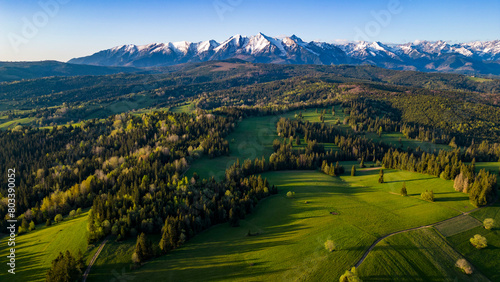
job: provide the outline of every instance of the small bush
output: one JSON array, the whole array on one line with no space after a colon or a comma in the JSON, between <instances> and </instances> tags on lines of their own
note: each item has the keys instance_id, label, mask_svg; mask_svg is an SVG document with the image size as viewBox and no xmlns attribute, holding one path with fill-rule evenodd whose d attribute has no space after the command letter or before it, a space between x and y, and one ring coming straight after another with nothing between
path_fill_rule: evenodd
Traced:
<instances>
[{"instance_id":1,"label":"small bush","mask_svg":"<svg viewBox=\"0 0 500 282\"><path fill-rule=\"evenodd\" d=\"M463 259L459 259L456 263L456 267L460 268L463 272L467 274L471 274L473 273L473 269L469 262L467 260Z\"/></svg>"},{"instance_id":2,"label":"small bush","mask_svg":"<svg viewBox=\"0 0 500 282\"><path fill-rule=\"evenodd\" d=\"M288 191L286 195L288 198L291 198L295 196L295 192L289 191Z\"/></svg>"},{"instance_id":3,"label":"small bush","mask_svg":"<svg viewBox=\"0 0 500 282\"><path fill-rule=\"evenodd\" d=\"M69 218L74 218L76 214L76 212L77 211L74 210L70 211L69 216Z\"/></svg>"},{"instance_id":4,"label":"small bush","mask_svg":"<svg viewBox=\"0 0 500 282\"><path fill-rule=\"evenodd\" d=\"M470 240L471 244L475 246L478 249L486 248L487 246L487 239L483 236L479 235L481 234L477 234L472 238Z\"/></svg>"},{"instance_id":5,"label":"small bush","mask_svg":"<svg viewBox=\"0 0 500 282\"><path fill-rule=\"evenodd\" d=\"M325 249L326 249L331 252L333 252L334 251L336 247L333 241L332 240L328 240L324 243Z\"/></svg>"},{"instance_id":6,"label":"small bush","mask_svg":"<svg viewBox=\"0 0 500 282\"><path fill-rule=\"evenodd\" d=\"M351 270L347 270L340 278L339 281L342 282L360 282L362 281L357 275L355 266L354 268L353 266Z\"/></svg>"},{"instance_id":7,"label":"small bush","mask_svg":"<svg viewBox=\"0 0 500 282\"><path fill-rule=\"evenodd\" d=\"M483 223L484 228L490 230L495 226L495 222L493 218L486 218Z\"/></svg>"},{"instance_id":8,"label":"small bush","mask_svg":"<svg viewBox=\"0 0 500 282\"><path fill-rule=\"evenodd\" d=\"M64 220L63 219L63 218L61 214L57 214L54 219L55 222L58 223Z\"/></svg>"},{"instance_id":9,"label":"small bush","mask_svg":"<svg viewBox=\"0 0 500 282\"><path fill-rule=\"evenodd\" d=\"M82 209L80 208L79 208L76 210L76 214L77 216L81 214L82 213Z\"/></svg>"},{"instance_id":10,"label":"small bush","mask_svg":"<svg viewBox=\"0 0 500 282\"><path fill-rule=\"evenodd\" d=\"M32 220L29 225L29 231L31 231L36 229L36 228L35 224Z\"/></svg>"},{"instance_id":11,"label":"small bush","mask_svg":"<svg viewBox=\"0 0 500 282\"><path fill-rule=\"evenodd\" d=\"M434 197L433 191L427 191L427 190L421 194L421 198L424 200L432 202L434 202L435 198Z\"/></svg>"}]
</instances>

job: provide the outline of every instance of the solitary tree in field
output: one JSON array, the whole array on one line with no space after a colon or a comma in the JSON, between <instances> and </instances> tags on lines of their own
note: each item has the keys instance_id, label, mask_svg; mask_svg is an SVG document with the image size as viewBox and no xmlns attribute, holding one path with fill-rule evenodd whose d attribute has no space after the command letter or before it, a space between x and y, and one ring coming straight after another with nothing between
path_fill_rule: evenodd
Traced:
<instances>
[{"instance_id":1,"label":"solitary tree in field","mask_svg":"<svg viewBox=\"0 0 500 282\"><path fill-rule=\"evenodd\" d=\"M469 262L467 260L463 259L459 259L456 263L456 267L460 268L463 272L467 274L471 274L473 273L473 269Z\"/></svg>"},{"instance_id":2,"label":"solitary tree in field","mask_svg":"<svg viewBox=\"0 0 500 282\"><path fill-rule=\"evenodd\" d=\"M365 168L366 167L364 163L364 157L361 158L360 168Z\"/></svg>"},{"instance_id":3,"label":"solitary tree in field","mask_svg":"<svg viewBox=\"0 0 500 282\"><path fill-rule=\"evenodd\" d=\"M348 270L340 277L339 281L342 282L362 282L362 280L358 277L355 266L350 269L352 270Z\"/></svg>"},{"instance_id":4,"label":"solitary tree in field","mask_svg":"<svg viewBox=\"0 0 500 282\"><path fill-rule=\"evenodd\" d=\"M427 201L434 202L435 198L434 199L434 194L432 190L431 191L427 191L426 189L426 191L421 193L421 195L422 199Z\"/></svg>"},{"instance_id":5,"label":"solitary tree in field","mask_svg":"<svg viewBox=\"0 0 500 282\"><path fill-rule=\"evenodd\" d=\"M380 138L383 132L383 129L381 125L378 130L378 134Z\"/></svg>"},{"instance_id":6,"label":"solitary tree in field","mask_svg":"<svg viewBox=\"0 0 500 282\"><path fill-rule=\"evenodd\" d=\"M324 243L325 249L326 249L331 252L333 252L335 249L335 245L333 241L332 240L328 240Z\"/></svg>"},{"instance_id":7,"label":"solitary tree in field","mask_svg":"<svg viewBox=\"0 0 500 282\"><path fill-rule=\"evenodd\" d=\"M384 173L383 169L380 169L378 182L380 183L384 183Z\"/></svg>"},{"instance_id":8,"label":"solitary tree in field","mask_svg":"<svg viewBox=\"0 0 500 282\"><path fill-rule=\"evenodd\" d=\"M401 189L400 194L403 196L407 196L407 190L405 182L403 182L403 185Z\"/></svg>"},{"instance_id":9,"label":"solitary tree in field","mask_svg":"<svg viewBox=\"0 0 500 282\"><path fill-rule=\"evenodd\" d=\"M356 176L356 170L355 165L353 165L351 171L351 176Z\"/></svg>"},{"instance_id":10,"label":"solitary tree in field","mask_svg":"<svg viewBox=\"0 0 500 282\"><path fill-rule=\"evenodd\" d=\"M494 226L495 224L495 220L492 218L486 218L483 223L485 229L491 230Z\"/></svg>"},{"instance_id":11,"label":"solitary tree in field","mask_svg":"<svg viewBox=\"0 0 500 282\"><path fill-rule=\"evenodd\" d=\"M471 244L475 246L478 249L486 248L487 246L487 239L483 236L479 235L481 234L477 234L472 238L470 240Z\"/></svg>"}]
</instances>

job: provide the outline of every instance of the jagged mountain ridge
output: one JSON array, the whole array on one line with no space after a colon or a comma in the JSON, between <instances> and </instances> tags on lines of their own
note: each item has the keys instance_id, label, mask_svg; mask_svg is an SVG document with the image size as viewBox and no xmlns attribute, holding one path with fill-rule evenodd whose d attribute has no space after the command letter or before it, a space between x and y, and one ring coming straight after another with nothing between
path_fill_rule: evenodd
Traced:
<instances>
[{"instance_id":1,"label":"jagged mountain ridge","mask_svg":"<svg viewBox=\"0 0 500 282\"><path fill-rule=\"evenodd\" d=\"M308 64L330 65L335 64L371 64L391 69L429 71L452 72L468 74L500 75L500 40L490 41L480 41L456 44L452 44L442 41L418 41L402 44L384 44L380 42L351 42L345 43L305 42L295 35L288 37L270 37L261 33L249 37L238 35L233 36L221 43L212 40L194 43L190 42L158 43L139 46L135 45L124 45L101 51L89 56L72 59L67 63L106 66L122 66L143 67L166 66L192 62L200 62L235 58L256 63Z\"/></svg>"}]
</instances>

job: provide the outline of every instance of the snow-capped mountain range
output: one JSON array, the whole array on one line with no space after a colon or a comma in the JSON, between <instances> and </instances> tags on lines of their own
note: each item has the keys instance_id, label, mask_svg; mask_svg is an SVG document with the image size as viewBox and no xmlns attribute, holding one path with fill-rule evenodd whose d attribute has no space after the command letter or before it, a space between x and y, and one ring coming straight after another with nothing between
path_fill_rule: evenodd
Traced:
<instances>
[{"instance_id":1,"label":"snow-capped mountain range","mask_svg":"<svg viewBox=\"0 0 500 282\"><path fill-rule=\"evenodd\" d=\"M192 62L200 62L236 58L256 63L315 64L327 65L336 64L371 64L392 69L428 71L454 72L472 74L489 74L500 75L500 40L481 42L483 41L455 44L450 44L444 41L431 42L427 41L418 41L402 44L384 44L380 42L349 42L345 43L305 42L295 35L288 37L270 37L261 33L249 37L238 35L233 36L221 43L212 40L195 43L190 42L158 43L139 46L135 45L124 45L101 51L89 56L72 59L67 63L106 66L122 66L143 67L166 66Z\"/></svg>"}]
</instances>

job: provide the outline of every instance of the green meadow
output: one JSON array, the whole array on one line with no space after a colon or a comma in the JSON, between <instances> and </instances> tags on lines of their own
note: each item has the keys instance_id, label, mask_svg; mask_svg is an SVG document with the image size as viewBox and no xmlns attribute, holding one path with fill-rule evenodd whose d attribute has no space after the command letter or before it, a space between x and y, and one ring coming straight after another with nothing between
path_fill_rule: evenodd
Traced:
<instances>
[{"instance_id":1,"label":"green meadow","mask_svg":"<svg viewBox=\"0 0 500 282\"><path fill-rule=\"evenodd\" d=\"M66 218L61 222L46 228L43 224L36 226L37 229L26 234L21 235L16 237L16 274L14 275L7 273L6 269L0 273L0 281L45 281L45 276L47 271L50 267L53 260L58 256L59 252L64 252L68 250L75 255L80 251L85 255L87 250L87 224L88 212L85 212L80 215L72 219ZM0 243L3 247L0 251L0 265L6 266L8 253L7 244L7 238L3 237Z\"/></svg>"},{"instance_id":2,"label":"green meadow","mask_svg":"<svg viewBox=\"0 0 500 282\"><path fill-rule=\"evenodd\" d=\"M273 152L272 144L274 139L279 138L276 129L276 124L281 116L266 116L262 117L253 117L245 119L238 123L234 131L225 138L229 141L230 156L222 156L211 159L205 156L194 162L186 174L190 176L195 172L203 178L208 178L213 176L219 179L224 177L226 168L235 163L238 158L242 164L245 159L253 160L257 158L261 159L263 157L268 158Z\"/></svg>"},{"instance_id":3,"label":"green meadow","mask_svg":"<svg viewBox=\"0 0 500 282\"><path fill-rule=\"evenodd\" d=\"M492 230L486 230L483 226L479 226L464 232L448 237L447 238L451 245L462 254L480 271L493 281L500 281L500 273L498 270L500 266L500 204L498 201L496 204L481 209L470 214L481 222L486 218L493 218L497 224ZM476 249L469 241L475 234L479 234L487 238L488 246L483 249Z\"/></svg>"},{"instance_id":4,"label":"green meadow","mask_svg":"<svg viewBox=\"0 0 500 282\"><path fill-rule=\"evenodd\" d=\"M459 209L469 210L468 201L459 193L453 191L452 182L419 174L393 170L385 170L387 184L378 184L378 169L358 169L358 176L333 177L314 171L282 171L262 174L270 183L278 186L279 193L260 202L252 214L241 220L239 227L231 227L227 224L217 225L196 236L182 247L164 256L148 262L136 271L126 272L132 277L147 277L155 281L284 281L293 280L316 281L336 281L344 271L355 265L372 243L379 237L397 231L434 223L459 215ZM432 263L424 260L443 242L436 239L428 242L424 238L411 244L420 244L403 255L412 256L415 252L419 257L418 264L404 264L399 266L401 273L417 273L421 270L429 270L442 259L438 255ZM130 257L133 251L133 242L126 244L112 243L107 251L111 265L119 270L127 265L127 261L119 261L117 254L123 253L125 257ZM371 267L368 260L362 264L363 278L376 280L387 275L386 270ZM435 203L425 202L415 195L426 189L432 189L439 193ZM91 275L92 281L107 281L113 277L108 271L98 271ZM410 196L403 197L393 191L401 185L405 180ZM439 269L432 277L452 277L449 269ZM327 239L333 240L337 249L331 253L323 245ZM296 192L292 199L285 196L288 191ZM419 236L412 238L402 240L416 240ZM435 237L434 233L425 236Z\"/></svg>"},{"instance_id":5,"label":"green meadow","mask_svg":"<svg viewBox=\"0 0 500 282\"><path fill-rule=\"evenodd\" d=\"M480 273L476 272L471 275L467 275L455 266L456 261L463 257L446 243L446 242L436 231L431 228L427 228L394 235L383 240L372 250L358 270L361 278L365 281L490 281Z\"/></svg>"}]
</instances>

